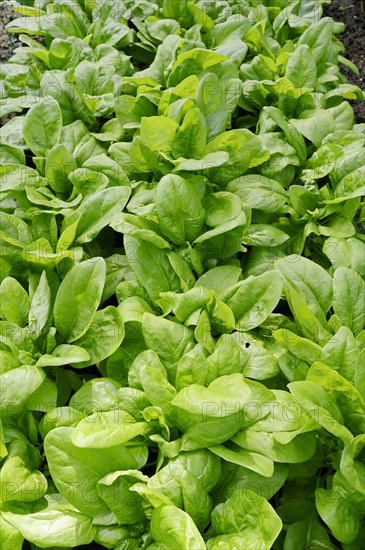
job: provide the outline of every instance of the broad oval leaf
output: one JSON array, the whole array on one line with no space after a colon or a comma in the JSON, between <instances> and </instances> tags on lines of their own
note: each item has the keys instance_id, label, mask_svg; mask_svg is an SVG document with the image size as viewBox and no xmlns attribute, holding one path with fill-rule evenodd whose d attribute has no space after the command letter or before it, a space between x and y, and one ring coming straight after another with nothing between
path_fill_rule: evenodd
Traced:
<instances>
[{"instance_id":1,"label":"broad oval leaf","mask_svg":"<svg viewBox=\"0 0 365 550\"><path fill-rule=\"evenodd\" d=\"M5 520L20 532L24 538L40 548L59 547L76 547L80 545L88 545L92 543L96 533L96 529L92 523L92 518L82 514L70 507L61 506L55 508L49 506L43 510L27 513L22 513L18 514L11 512L7 512L3 513Z\"/></svg>"},{"instance_id":2,"label":"broad oval leaf","mask_svg":"<svg viewBox=\"0 0 365 550\"><path fill-rule=\"evenodd\" d=\"M126 204L130 196L131 192L130 188L125 186L113 187L99 191L92 195L75 211L75 215L70 218L70 223L79 220L76 232L76 242L81 243L89 242L96 237L101 230L111 222L113 218L118 216L122 211ZM95 175L98 179L99 174L95 173Z\"/></svg>"},{"instance_id":3,"label":"broad oval leaf","mask_svg":"<svg viewBox=\"0 0 365 550\"><path fill-rule=\"evenodd\" d=\"M260 325L270 314L279 302L281 296L283 284L281 274L277 271L273 270L264 273L256 277L252 276L236 285L229 293L229 297L223 297L223 299L232 310L236 320L236 328L243 330L250 330Z\"/></svg>"},{"instance_id":4,"label":"broad oval leaf","mask_svg":"<svg viewBox=\"0 0 365 550\"><path fill-rule=\"evenodd\" d=\"M191 517L185 512L174 506L161 506L152 511L151 524L151 533L156 542L163 544L162 548L184 548L184 550L205 550L206 548L204 541ZM169 539L168 546L165 547L164 543L166 540L166 533L169 533Z\"/></svg>"},{"instance_id":5,"label":"broad oval leaf","mask_svg":"<svg viewBox=\"0 0 365 550\"><path fill-rule=\"evenodd\" d=\"M12 277L6 277L2 282L0 286L0 315L6 320L17 324L22 327L27 323L30 306L30 301L27 292L17 280Z\"/></svg>"},{"instance_id":6,"label":"broad oval leaf","mask_svg":"<svg viewBox=\"0 0 365 550\"><path fill-rule=\"evenodd\" d=\"M303 44L296 49L290 57L286 67L285 75L294 85L296 89L305 88L315 88L317 73L316 61L312 51L308 45Z\"/></svg>"},{"instance_id":7,"label":"broad oval leaf","mask_svg":"<svg viewBox=\"0 0 365 550\"><path fill-rule=\"evenodd\" d=\"M231 497L224 503L219 504L213 509L212 516L211 533L216 536L207 540L207 550L218 550L221 548L240 548L251 549L270 550L273 544L280 532L283 524L271 505L264 497L260 496L248 489L237 489Z\"/></svg>"},{"instance_id":8,"label":"broad oval leaf","mask_svg":"<svg viewBox=\"0 0 365 550\"><path fill-rule=\"evenodd\" d=\"M47 151L59 143L61 137L62 123L62 112L60 107L58 101L48 95L38 103L32 106L25 117L23 128L23 133L25 141L35 156L45 156Z\"/></svg>"},{"instance_id":9,"label":"broad oval leaf","mask_svg":"<svg viewBox=\"0 0 365 550\"><path fill-rule=\"evenodd\" d=\"M95 314L100 302L104 286L106 274L106 270L105 261L99 256L75 265L67 274L60 285L56 298L54 308L54 317L55 325L62 337L67 342L72 342L85 334L89 327Z\"/></svg>"},{"instance_id":10,"label":"broad oval leaf","mask_svg":"<svg viewBox=\"0 0 365 550\"><path fill-rule=\"evenodd\" d=\"M87 351L76 345L62 344L56 347L51 354L46 354L41 357L37 360L36 367L60 366L87 361L90 357Z\"/></svg>"},{"instance_id":11,"label":"broad oval leaf","mask_svg":"<svg viewBox=\"0 0 365 550\"><path fill-rule=\"evenodd\" d=\"M169 258L167 251L159 248L150 242L128 235L124 235L124 241L125 251L131 268L138 278L153 301L157 300L160 296L160 292L175 291L180 290L180 281L171 264Z\"/></svg>"},{"instance_id":12,"label":"broad oval leaf","mask_svg":"<svg viewBox=\"0 0 365 550\"><path fill-rule=\"evenodd\" d=\"M157 216L162 232L176 244L182 245L187 241L192 241L198 236L202 228L205 216L205 211L202 206L198 195L193 185L187 180L177 175L170 174L163 177L157 185L155 197Z\"/></svg>"},{"instance_id":13,"label":"broad oval leaf","mask_svg":"<svg viewBox=\"0 0 365 550\"><path fill-rule=\"evenodd\" d=\"M335 313L340 319L343 324L351 329L356 335L364 328L365 320L365 312L364 308L365 298L365 283L359 274L355 271L346 267L340 267L334 272L333 289L334 294L333 301L333 308Z\"/></svg>"},{"instance_id":14,"label":"broad oval leaf","mask_svg":"<svg viewBox=\"0 0 365 550\"><path fill-rule=\"evenodd\" d=\"M333 292L332 287L332 278L326 270L315 262L299 255L295 254L283 257L275 262L275 269L279 270L290 284L306 298L308 305L312 311L323 318L323 314L326 314L332 305ZM320 286L317 281L321 281Z\"/></svg>"},{"instance_id":15,"label":"broad oval leaf","mask_svg":"<svg viewBox=\"0 0 365 550\"><path fill-rule=\"evenodd\" d=\"M0 409L6 415L14 415L18 413L26 401L41 385L45 377L44 373L41 369L34 366L21 366L0 375L1 398Z\"/></svg>"},{"instance_id":16,"label":"broad oval leaf","mask_svg":"<svg viewBox=\"0 0 365 550\"><path fill-rule=\"evenodd\" d=\"M287 200L287 194L285 190L279 183L274 180L258 174L250 174L232 180L227 186L226 190L236 194L239 196L244 206L268 212L275 212L281 209L285 204Z\"/></svg>"},{"instance_id":17,"label":"broad oval leaf","mask_svg":"<svg viewBox=\"0 0 365 550\"><path fill-rule=\"evenodd\" d=\"M134 418L120 408L108 411L95 413L87 417L79 422L72 433L71 440L75 446L83 448L104 449L119 445L123 445L138 436L143 434L148 426L146 422L136 422Z\"/></svg>"},{"instance_id":18,"label":"broad oval leaf","mask_svg":"<svg viewBox=\"0 0 365 550\"><path fill-rule=\"evenodd\" d=\"M72 442L72 435L75 428L63 427L53 429L47 435L44 441L45 451L51 475L56 486L64 498L73 504L80 512L92 517L108 514L110 510L99 496L97 490L97 482L107 474L117 470L136 469L143 467L147 460L148 451L146 447L132 447L116 446L105 449L104 448L94 449L76 447Z\"/></svg>"},{"instance_id":19,"label":"broad oval leaf","mask_svg":"<svg viewBox=\"0 0 365 550\"><path fill-rule=\"evenodd\" d=\"M125 335L124 325L118 309L112 306L96 312L91 324L86 333L79 339L75 341L75 344L85 351L89 357L86 361L80 362L74 366L77 368L83 368L93 364L98 363L111 355L118 349L122 342Z\"/></svg>"}]
</instances>

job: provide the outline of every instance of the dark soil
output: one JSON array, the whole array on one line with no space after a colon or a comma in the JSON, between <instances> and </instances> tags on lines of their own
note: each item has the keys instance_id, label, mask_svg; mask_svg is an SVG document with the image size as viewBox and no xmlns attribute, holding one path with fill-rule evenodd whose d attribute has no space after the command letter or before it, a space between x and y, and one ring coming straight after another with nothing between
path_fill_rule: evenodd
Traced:
<instances>
[{"instance_id":1,"label":"dark soil","mask_svg":"<svg viewBox=\"0 0 365 550\"><path fill-rule=\"evenodd\" d=\"M10 7L0 3L0 62L6 61L12 54L15 48L21 44L17 37L17 35L12 33L8 33L5 28L8 23L12 20L19 16L13 12Z\"/></svg>"},{"instance_id":2,"label":"dark soil","mask_svg":"<svg viewBox=\"0 0 365 550\"><path fill-rule=\"evenodd\" d=\"M353 62L358 68L360 72L360 76L355 75L351 70L341 67L342 72L344 73L350 83L355 84L365 91L365 0L332 0L332 4L324 7L324 15L332 17L335 21L344 23L346 26L345 32L337 37L344 43L345 51L343 55ZM365 101L350 101L355 112L357 122L365 122Z\"/></svg>"},{"instance_id":3,"label":"dark soil","mask_svg":"<svg viewBox=\"0 0 365 550\"><path fill-rule=\"evenodd\" d=\"M344 43L346 50L344 55L354 63L359 69L360 73L359 77L349 70L344 67L341 68L350 83L357 85L364 90L365 88L365 0L332 0L331 5L324 6L324 15L332 17L336 21L346 24L346 29L344 33L339 35L339 39ZM4 5L0 4L0 61L5 62L12 54L14 49L20 44L16 35L7 33L5 29L6 24L16 17L9 7ZM350 101L353 107L355 112L357 122L365 122L365 101Z\"/></svg>"}]
</instances>

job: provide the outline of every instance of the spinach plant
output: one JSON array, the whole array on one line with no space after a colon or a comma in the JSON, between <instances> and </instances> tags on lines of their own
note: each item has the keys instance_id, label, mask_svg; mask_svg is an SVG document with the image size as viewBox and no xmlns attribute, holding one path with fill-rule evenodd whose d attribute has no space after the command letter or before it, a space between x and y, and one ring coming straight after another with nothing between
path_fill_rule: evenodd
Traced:
<instances>
[{"instance_id":1,"label":"spinach plant","mask_svg":"<svg viewBox=\"0 0 365 550\"><path fill-rule=\"evenodd\" d=\"M343 46L337 37L344 25L322 16L323 0L227 0L217 3L194 0L36 0L31 6L13 5L19 17L8 25L9 32L19 33L22 44L0 68L0 116L12 115L3 126L1 146L0 281L0 546L5 550L76 547L163 550L233 549L282 550L313 548L360 550L364 534L364 307L365 287L363 216L364 174L364 124L356 124L349 100L365 98L362 90L346 82L341 66L357 70L343 55Z\"/></svg>"}]
</instances>

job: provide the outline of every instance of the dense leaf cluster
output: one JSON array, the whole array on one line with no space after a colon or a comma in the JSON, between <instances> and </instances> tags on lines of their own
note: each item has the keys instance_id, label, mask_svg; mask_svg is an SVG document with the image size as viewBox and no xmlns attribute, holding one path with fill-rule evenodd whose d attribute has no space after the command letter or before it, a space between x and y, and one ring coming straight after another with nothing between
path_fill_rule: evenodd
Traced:
<instances>
[{"instance_id":1,"label":"dense leaf cluster","mask_svg":"<svg viewBox=\"0 0 365 550\"><path fill-rule=\"evenodd\" d=\"M365 243L357 228L363 217L360 198L364 193L364 125L356 125L348 99L363 98L362 90L345 82L339 64L350 65L336 36L343 26L321 16L323 0L225 0L218 2L179 0L37 0L32 7L14 6L20 17L8 25L8 31L19 33L23 44L0 69L0 115L16 114L2 127L1 160L0 382L1 390L0 546L4 550L71 547L96 544L98 548L165 550L284 550L327 549L360 550L364 534L364 356Z\"/></svg>"}]
</instances>

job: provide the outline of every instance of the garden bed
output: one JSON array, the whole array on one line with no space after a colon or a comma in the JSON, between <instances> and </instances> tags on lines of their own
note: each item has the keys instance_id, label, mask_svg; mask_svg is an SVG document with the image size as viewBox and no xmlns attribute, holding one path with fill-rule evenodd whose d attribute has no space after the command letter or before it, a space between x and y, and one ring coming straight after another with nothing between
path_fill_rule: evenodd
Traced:
<instances>
[{"instance_id":1,"label":"garden bed","mask_svg":"<svg viewBox=\"0 0 365 550\"><path fill-rule=\"evenodd\" d=\"M342 23L322 14L323 0L198 2L167 0L38 1L35 8L17 8L18 16L7 28L23 42L1 66L0 269L0 546L2 550L36 550L40 548L103 548L119 550L215 550L226 548L269 550L361 550L364 537L364 463L365 241L358 227L364 219L364 128L361 101L362 58L343 58ZM360 76L348 84L342 69L358 71L352 61L359 63ZM6 59L16 43L14 37L2 48ZM353 7L340 5L347 18ZM359 48L360 36L354 33L353 45Z\"/></svg>"}]
</instances>

